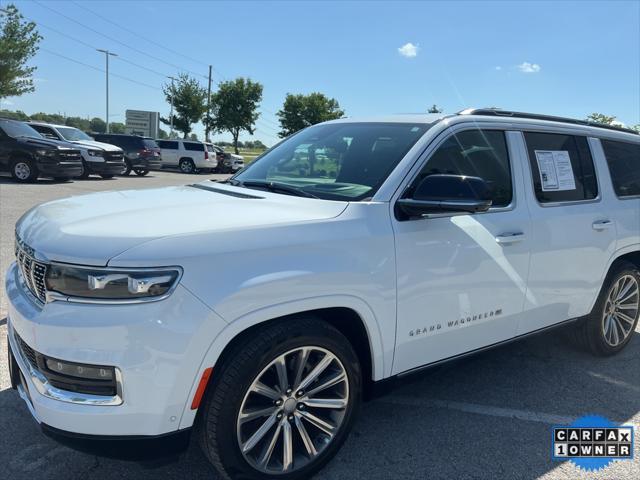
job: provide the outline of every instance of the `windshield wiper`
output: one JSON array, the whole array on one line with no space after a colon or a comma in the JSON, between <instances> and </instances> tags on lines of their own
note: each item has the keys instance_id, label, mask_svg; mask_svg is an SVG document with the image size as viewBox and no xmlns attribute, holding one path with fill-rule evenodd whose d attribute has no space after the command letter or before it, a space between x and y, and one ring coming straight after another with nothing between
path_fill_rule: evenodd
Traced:
<instances>
[{"instance_id":1,"label":"windshield wiper","mask_svg":"<svg viewBox=\"0 0 640 480\"><path fill-rule=\"evenodd\" d=\"M234 179L235 180L229 180L230 185L249 188L262 188L275 193L279 192L309 198L320 198L315 195L296 187L277 182L268 181L250 180L242 182Z\"/></svg>"}]
</instances>

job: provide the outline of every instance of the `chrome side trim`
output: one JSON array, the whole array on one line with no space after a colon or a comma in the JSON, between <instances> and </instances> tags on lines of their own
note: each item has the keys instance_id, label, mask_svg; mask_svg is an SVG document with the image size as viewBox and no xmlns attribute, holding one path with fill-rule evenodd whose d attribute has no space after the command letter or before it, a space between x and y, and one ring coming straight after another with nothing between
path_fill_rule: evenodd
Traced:
<instances>
[{"instance_id":1,"label":"chrome side trim","mask_svg":"<svg viewBox=\"0 0 640 480\"><path fill-rule=\"evenodd\" d=\"M36 369L25 359L23 351L15 337L16 333L9 322L9 333L8 337L11 347L13 353L23 375L26 371L31 382L40 394L51 399L68 403L97 406L117 406L123 404L122 389L122 376L120 370L116 367L114 368L116 380L116 395L112 396L108 396L94 395L63 390L55 387L51 385L43 374ZM32 411L33 416L37 419L37 415ZM28 405L31 403L27 400L25 400ZM26 394L22 392L21 398ZM33 406L29 409L32 410Z\"/></svg>"}]
</instances>

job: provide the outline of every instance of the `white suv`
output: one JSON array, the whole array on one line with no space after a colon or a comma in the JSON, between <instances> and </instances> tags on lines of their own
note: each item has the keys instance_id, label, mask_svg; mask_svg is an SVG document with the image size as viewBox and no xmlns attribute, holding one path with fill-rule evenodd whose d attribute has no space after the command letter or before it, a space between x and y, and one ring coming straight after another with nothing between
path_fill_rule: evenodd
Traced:
<instances>
[{"instance_id":1,"label":"white suv","mask_svg":"<svg viewBox=\"0 0 640 480\"><path fill-rule=\"evenodd\" d=\"M180 139L172 139L168 140L155 140L161 150L162 164L163 168L170 167L175 167L179 168L181 172L191 174L203 170L213 171L218 165L217 157L212 145L197 141L184 140Z\"/></svg>"},{"instance_id":2,"label":"white suv","mask_svg":"<svg viewBox=\"0 0 640 480\"><path fill-rule=\"evenodd\" d=\"M640 135L628 131L552 117L491 110L473 110L450 116L428 115L333 121L307 128L284 141L224 184L208 181L183 187L100 193L49 202L27 212L16 225L16 261L7 273L8 325L13 384L44 431L55 438L78 438L86 449L93 438L101 449L112 439L183 444L193 428L206 455L225 478L262 479L307 479L335 454L351 428L363 396L385 380L554 327L567 325L578 341L600 356L616 354L633 338L640 311Z\"/></svg>"}]
</instances>

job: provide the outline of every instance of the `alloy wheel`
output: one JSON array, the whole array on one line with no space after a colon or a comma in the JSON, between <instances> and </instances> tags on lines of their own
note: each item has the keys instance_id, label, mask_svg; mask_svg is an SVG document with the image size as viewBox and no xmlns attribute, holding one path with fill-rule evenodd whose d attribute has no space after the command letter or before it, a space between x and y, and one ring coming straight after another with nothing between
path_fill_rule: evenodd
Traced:
<instances>
[{"instance_id":1,"label":"alloy wheel","mask_svg":"<svg viewBox=\"0 0 640 480\"><path fill-rule=\"evenodd\" d=\"M603 313L602 330L606 343L613 347L616 347L626 341L633 329L640 312L640 288L637 278L632 275L622 275L615 283L612 287L607 298Z\"/></svg>"},{"instance_id":2,"label":"alloy wheel","mask_svg":"<svg viewBox=\"0 0 640 480\"><path fill-rule=\"evenodd\" d=\"M300 469L312 462L333 440L343 422L349 402L349 384L346 370L340 360L332 353L324 348L313 346L305 346L288 351L275 359L257 375L244 397L237 419L237 440L243 456L255 469L267 474L289 473Z\"/></svg>"}]
</instances>

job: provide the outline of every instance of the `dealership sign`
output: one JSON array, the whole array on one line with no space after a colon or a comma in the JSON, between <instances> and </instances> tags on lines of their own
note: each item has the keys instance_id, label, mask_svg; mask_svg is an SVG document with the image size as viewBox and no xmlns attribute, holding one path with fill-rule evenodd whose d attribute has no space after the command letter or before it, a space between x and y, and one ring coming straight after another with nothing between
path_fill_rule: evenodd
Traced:
<instances>
[{"instance_id":1,"label":"dealership sign","mask_svg":"<svg viewBox=\"0 0 640 480\"><path fill-rule=\"evenodd\" d=\"M127 134L131 134L157 138L159 129L159 113L155 112L134 110L126 110L125 130Z\"/></svg>"}]
</instances>

